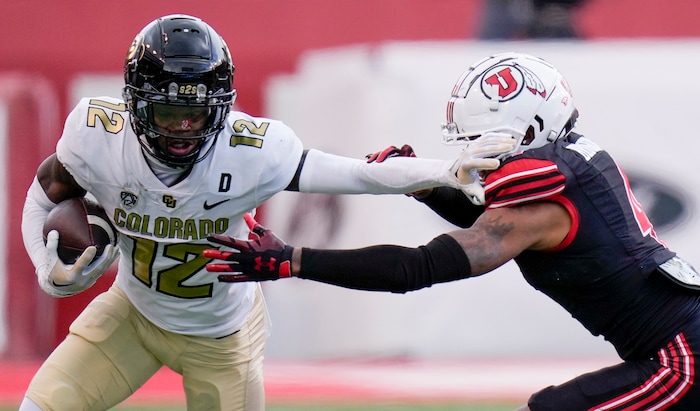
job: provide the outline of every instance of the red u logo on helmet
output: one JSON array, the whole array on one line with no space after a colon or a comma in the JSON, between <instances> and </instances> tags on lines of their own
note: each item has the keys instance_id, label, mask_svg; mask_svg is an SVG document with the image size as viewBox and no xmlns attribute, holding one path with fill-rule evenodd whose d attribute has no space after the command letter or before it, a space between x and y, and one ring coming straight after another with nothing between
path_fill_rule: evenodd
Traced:
<instances>
[{"instance_id":1,"label":"red u logo on helmet","mask_svg":"<svg viewBox=\"0 0 700 411\"><path fill-rule=\"evenodd\" d=\"M516 92L519 90L519 83L514 77L511 70L511 67L506 67L489 76L484 79L484 82L490 85L498 88L498 96L503 99Z\"/></svg>"}]
</instances>

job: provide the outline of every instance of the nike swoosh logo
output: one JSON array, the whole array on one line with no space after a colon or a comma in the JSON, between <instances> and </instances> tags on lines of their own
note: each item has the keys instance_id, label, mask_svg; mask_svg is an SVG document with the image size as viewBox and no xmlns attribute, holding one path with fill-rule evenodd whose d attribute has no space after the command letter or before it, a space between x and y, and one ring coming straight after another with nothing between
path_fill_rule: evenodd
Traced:
<instances>
[{"instance_id":1,"label":"nike swoosh logo","mask_svg":"<svg viewBox=\"0 0 700 411\"><path fill-rule=\"evenodd\" d=\"M210 204L209 205L205 199L205 201L203 205L203 207L205 210L209 210L230 200L231 200L230 198L228 199L222 200L218 202Z\"/></svg>"}]
</instances>

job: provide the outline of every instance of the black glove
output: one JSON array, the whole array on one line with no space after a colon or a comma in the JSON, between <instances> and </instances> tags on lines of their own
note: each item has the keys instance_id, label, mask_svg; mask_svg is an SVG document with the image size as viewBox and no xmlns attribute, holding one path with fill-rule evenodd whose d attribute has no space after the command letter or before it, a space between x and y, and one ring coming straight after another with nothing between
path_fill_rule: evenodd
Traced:
<instances>
[{"instance_id":1,"label":"black glove","mask_svg":"<svg viewBox=\"0 0 700 411\"><path fill-rule=\"evenodd\" d=\"M400 149L395 146L390 146L381 151L366 155L367 163L375 162L380 163L388 158L395 157L416 157L412 147L408 144L404 144Z\"/></svg>"},{"instance_id":2,"label":"black glove","mask_svg":"<svg viewBox=\"0 0 700 411\"><path fill-rule=\"evenodd\" d=\"M222 235L214 234L207 237L208 241L232 248L240 252L224 251L217 249L208 249L203 252L203 257L227 261L227 263L210 263L206 265L206 270L210 272L231 272L235 274L223 274L218 276L218 280L222 282L238 282L276 280L280 278L286 278L291 276L291 261L294 248L288 245L270 230L262 226L251 216L247 213L245 220L251 230L248 241Z\"/></svg>"}]
</instances>

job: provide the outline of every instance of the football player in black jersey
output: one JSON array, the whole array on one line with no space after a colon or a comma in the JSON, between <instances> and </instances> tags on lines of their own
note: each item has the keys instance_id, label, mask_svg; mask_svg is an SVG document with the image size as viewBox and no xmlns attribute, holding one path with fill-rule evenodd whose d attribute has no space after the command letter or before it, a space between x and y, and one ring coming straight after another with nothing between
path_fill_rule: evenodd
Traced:
<instances>
[{"instance_id":1,"label":"football player in black jersey","mask_svg":"<svg viewBox=\"0 0 700 411\"><path fill-rule=\"evenodd\" d=\"M240 254L210 249L204 255L221 260L209 264L208 271L221 272L220 281L261 281L293 276L356 289L403 293L440 283L483 275L514 259L528 283L555 300L594 335L601 335L613 345L623 362L535 392L520 410L700 410L700 388L695 380L699 366L694 353L700 350L700 283L698 273L660 240L630 189L627 178L609 154L591 140L573 131L578 114L568 85L556 68L537 57L507 52L481 60L465 71L454 87L447 106L447 123L442 127L445 143L464 143L471 154L488 152L489 144L508 135L518 142L510 152L496 156L498 168L473 174L473 185L484 189L469 197L457 190L444 187L420 193L419 198L447 220L463 228L444 234L417 248L383 245L351 250L321 250L288 246L271 231L248 219L258 237L247 241L214 235L210 240L237 249ZM393 155L411 156L411 149L390 148L372 157L373 161L390 161Z\"/></svg>"}]
</instances>

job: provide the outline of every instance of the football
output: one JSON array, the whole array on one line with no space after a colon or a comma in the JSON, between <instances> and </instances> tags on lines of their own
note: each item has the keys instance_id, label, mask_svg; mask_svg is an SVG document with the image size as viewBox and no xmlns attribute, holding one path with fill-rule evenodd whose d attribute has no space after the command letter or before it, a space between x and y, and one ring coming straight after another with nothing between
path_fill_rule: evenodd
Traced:
<instances>
[{"instance_id":1,"label":"football","mask_svg":"<svg viewBox=\"0 0 700 411\"><path fill-rule=\"evenodd\" d=\"M58 256L66 264L73 264L88 246L96 246L97 250L96 258L101 255L108 244L116 245L117 237L117 232L111 224L105 211L98 203L83 197L81 198L72 198L61 202L50 211L44 224L43 231L44 244L46 243L47 235L53 229L59 232Z\"/></svg>"}]
</instances>

